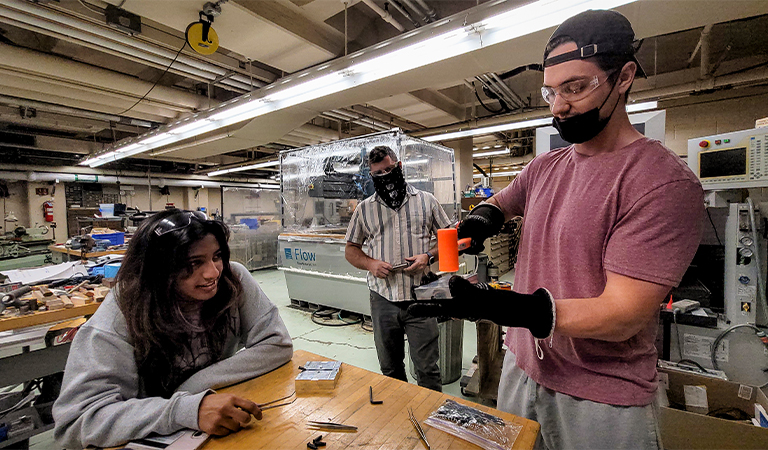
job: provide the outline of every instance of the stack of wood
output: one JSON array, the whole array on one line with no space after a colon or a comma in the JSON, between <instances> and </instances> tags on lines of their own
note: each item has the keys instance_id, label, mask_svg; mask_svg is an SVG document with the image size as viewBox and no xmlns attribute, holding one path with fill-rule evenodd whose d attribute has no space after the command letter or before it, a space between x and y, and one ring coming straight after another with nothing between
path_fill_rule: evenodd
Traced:
<instances>
[{"instance_id":1,"label":"stack of wood","mask_svg":"<svg viewBox=\"0 0 768 450\"><path fill-rule=\"evenodd\" d=\"M105 298L110 289L106 286L89 284L87 280L64 291L59 290L55 293L44 285L33 287L30 293L20 298L23 301L35 301L37 308L30 308L33 310L38 309L55 310L80 306L96 302L102 302Z\"/></svg>"}]
</instances>

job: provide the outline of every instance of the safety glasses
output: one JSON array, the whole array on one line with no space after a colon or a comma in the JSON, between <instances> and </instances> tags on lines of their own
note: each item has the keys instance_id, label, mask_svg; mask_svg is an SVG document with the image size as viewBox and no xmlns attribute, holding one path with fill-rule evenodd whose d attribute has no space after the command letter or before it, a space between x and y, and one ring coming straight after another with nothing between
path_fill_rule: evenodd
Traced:
<instances>
[{"instance_id":1,"label":"safety glasses","mask_svg":"<svg viewBox=\"0 0 768 450\"><path fill-rule=\"evenodd\" d=\"M557 95L567 102L573 102L581 100L588 96L601 85L611 79L617 71L611 71L602 82L599 79L598 75L574 80L567 82L555 87L543 86L541 89L542 96L546 103L551 105L555 102Z\"/></svg>"},{"instance_id":2,"label":"safety glasses","mask_svg":"<svg viewBox=\"0 0 768 450\"><path fill-rule=\"evenodd\" d=\"M155 225L153 232L157 237L162 236L168 233L182 229L190 225L193 220L206 221L208 220L207 216L202 211L182 211L184 212L177 213L163 219Z\"/></svg>"}]
</instances>

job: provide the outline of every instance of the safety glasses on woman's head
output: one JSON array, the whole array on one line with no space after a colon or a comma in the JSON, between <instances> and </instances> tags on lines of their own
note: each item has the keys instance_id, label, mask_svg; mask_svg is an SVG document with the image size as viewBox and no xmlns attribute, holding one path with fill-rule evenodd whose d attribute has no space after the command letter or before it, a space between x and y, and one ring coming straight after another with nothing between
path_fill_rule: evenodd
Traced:
<instances>
[{"instance_id":1,"label":"safety glasses on woman's head","mask_svg":"<svg viewBox=\"0 0 768 450\"><path fill-rule=\"evenodd\" d=\"M192 220L207 221L208 219L204 212L198 211L184 211L172 215L163 219L154 227L153 234L159 237L171 232L179 230L189 226L192 222Z\"/></svg>"}]
</instances>

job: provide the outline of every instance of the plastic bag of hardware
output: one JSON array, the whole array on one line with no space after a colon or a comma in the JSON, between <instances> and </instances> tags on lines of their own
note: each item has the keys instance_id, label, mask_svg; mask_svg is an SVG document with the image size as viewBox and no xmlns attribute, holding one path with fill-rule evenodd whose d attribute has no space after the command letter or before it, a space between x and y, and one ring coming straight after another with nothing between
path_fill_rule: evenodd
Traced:
<instances>
[{"instance_id":1,"label":"plastic bag of hardware","mask_svg":"<svg viewBox=\"0 0 768 450\"><path fill-rule=\"evenodd\" d=\"M523 427L517 424L506 422L500 418L471 407L460 404L452 400L447 400L425 420L424 423L475 444L486 450L510 450Z\"/></svg>"}]
</instances>

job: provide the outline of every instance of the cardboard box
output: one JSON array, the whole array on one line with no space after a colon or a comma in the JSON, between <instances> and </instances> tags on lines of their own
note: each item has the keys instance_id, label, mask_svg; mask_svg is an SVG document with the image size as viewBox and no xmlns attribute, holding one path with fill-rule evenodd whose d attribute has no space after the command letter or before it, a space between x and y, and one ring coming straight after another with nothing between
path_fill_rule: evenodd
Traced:
<instances>
[{"instance_id":1,"label":"cardboard box","mask_svg":"<svg viewBox=\"0 0 768 450\"><path fill-rule=\"evenodd\" d=\"M660 388L666 388L670 405L687 405L688 409L702 411L700 413L664 407L661 408L659 420L664 448L670 450L681 449L768 449L768 428L762 428L742 422L727 420L705 415L708 412L723 408L738 408L751 415L755 413L755 402L768 409L768 397L757 387L696 375L660 370ZM688 402L686 402L686 385L688 393Z\"/></svg>"}]
</instances>

